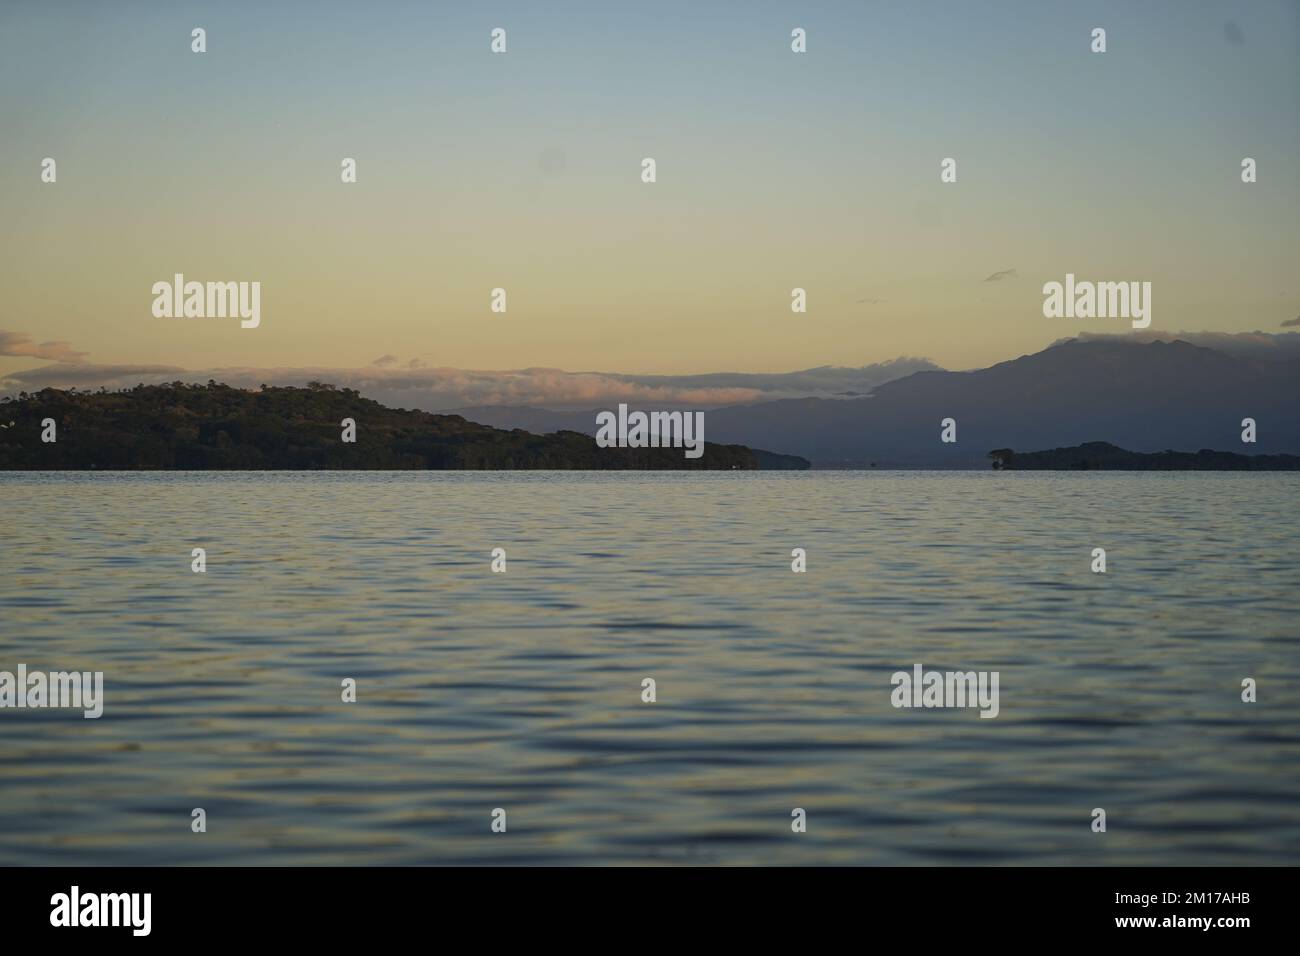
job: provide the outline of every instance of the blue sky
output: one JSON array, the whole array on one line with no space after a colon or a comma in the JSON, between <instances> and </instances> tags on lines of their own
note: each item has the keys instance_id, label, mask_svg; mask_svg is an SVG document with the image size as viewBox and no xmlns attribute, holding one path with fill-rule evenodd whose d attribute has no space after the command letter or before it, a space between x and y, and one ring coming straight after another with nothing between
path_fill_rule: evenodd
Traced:
<instances>
[{"instance_id":1,"label":"blue sky","mask_svg":"<svg viewBox=\"0 0 1300 956\"><path fill-rule=\"evenodd\" d=\"M772 371L923 355L950 367L978 366L1036 349L1066 334L1121 330L1043 319L1041 283L1064 276L1152 281L1157 330L1268 331L1300 313L1295 270L1300 254L1300 5L1294 2L541 3L9 2L0 7L0 254L10 269L0 328L39 341L63 341L90 362L220 366L359 365L381 356L466 368L554 367L673 374L725 369ZM231 325L158 321L149 313L151 283L179 271L197 279L262 281L265 320L255 333ZM494 317L486 307L490 288L510 290L510 313ZM650 187L637 178L642 157L657 158L659 181ZM0 359L0 373L33 365L31 349ZM507 28L509 53L490 54L489 30ZM790 315L792 287L808 289L809 313ZM340 158L357 158L359 182L340 184ZM957 158L958 183L939 184L938 162ZM1259 161L1259 183L1240 183L1241 157ZM58 184L38 180L44 156L57 158ZM808 53L790 53L789 31L807 29ZM208 53L190 52L192 27L208 30ZM1107 53L1088 50L1093 26L1107 29Z\"/></svg>"}]
</instances>

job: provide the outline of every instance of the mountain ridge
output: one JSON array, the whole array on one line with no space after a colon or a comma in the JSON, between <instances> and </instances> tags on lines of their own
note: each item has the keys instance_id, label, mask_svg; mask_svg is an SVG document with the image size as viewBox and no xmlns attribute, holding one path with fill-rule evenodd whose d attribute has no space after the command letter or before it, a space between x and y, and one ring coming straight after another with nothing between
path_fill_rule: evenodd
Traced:
<instances>
[{"instance_id":1,"label":"mountain ridge","mask_svg":"<svg viewBox=\"0 0 1300 956\"><path fill-rule=\"evenodd\" d=\"M791 398L711 409L707 414L708 434L721 441L781 449L810 459L816 467L917 467L986 468L985 450L991 447L1053 448L1081 444L1105 435L1106 440L1138 452L1155 452L1170 448L1230 448L1239 445L1243 418L1254 418L1260 427L1255 450L1262 453L1300 452L1300 361L1232 355L1179 340L1135 343L1122 340L1075 339L977 370L923 370L876 386L868 397L847 399ZM595 410L555 412L531 407L525 414L532 428L562 427L594 433ZM501 405L457 410L466 417L499 427L510 425L520 413ZM957 420L957 443L940 443L940 422L947 417Z\"/></svg>"}]
</instances>

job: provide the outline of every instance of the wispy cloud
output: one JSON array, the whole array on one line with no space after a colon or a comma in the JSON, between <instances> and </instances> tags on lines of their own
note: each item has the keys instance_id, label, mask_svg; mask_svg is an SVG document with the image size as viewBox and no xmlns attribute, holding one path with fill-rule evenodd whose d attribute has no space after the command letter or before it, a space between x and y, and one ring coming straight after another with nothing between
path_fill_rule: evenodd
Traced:
<instances>
[{"instance_id":1,"label":"wispy cloud","mask_svg":"<svg viewBox=\"0 0 1300 956\"><path fill-rule=\"evenodd\" d=\"M1295 327L1300 327L1300 316L1296 316L1298 317L1282 322L1280 326L1284 328Z\"/></svg>"},{"instance_id":2,"label":"wispy cloud","mask_svg":"<svg viewBox=\"0 0 1300 956\"><path fill-rule=\"evenodd\" d=\"M189 370L173 366L60 363L13 373L0 379L0 393L43 388L127 388L140 384L219 381L236 387L255 388L262 384L303 385L314 380L356 389L366 396L389 405L435 411L486 405L534 406L560 410L610 406L622 401L662 408L682 407L707 408L781 398L818 397L852 397L868 393L875 385L936 366L924 359L901 359L859 368L826 367L787 373L714 373L695 375L635 375L540 368L513 370L470 370L450 368L400 367L396 358L391 365L356 368L307 367L295 368L226 367Z\"/></svg>"},{"instance_id":3,"label":"wispy cloud","mask_svg":"<svg viewBox=\"0 0 1300 956\"><path fill-rule=\"evenodd\" d=\"M554 369L486 371L445 368L333 368L329 367L275 368L228 367L190 370L167 366L61 363L9 374L0 379L0 393L43 388L104 387L112 389L175 381L202 382L213 380L237 387L255 388L262 384L301 385L316 380L356 389L364 395L389 405L435 411L475 405L536 405L555 408L582 407L620 401L653 403L660 406L709 407L760 400L764 394L758 389L642 385L599 373L575 373Z\"/></svg>"},{"instance_id":4,"label":"wispy cloud","mask_svg":"<svg viewBox=\"0 0 1300 956\"><path fill-rule=\"evenodd\" d=\"M1010 269L994 272L983 280L985 282L994 282L1001 281L1005 279L1015 278L1019 275L1014 267Z\"/></svg>"},{"instance_id":5,"label":"wispy cloud","mask_svg":"<svg viewBox=\"0 0 1300 956\"><path fill-rule=\"evenodd\" d=\"M68 363L78 363L86 353L74 350L67 341L48 341L36 344L29 335L0 329L0 356L40 358Z\"/></svg>"}]
</instances>

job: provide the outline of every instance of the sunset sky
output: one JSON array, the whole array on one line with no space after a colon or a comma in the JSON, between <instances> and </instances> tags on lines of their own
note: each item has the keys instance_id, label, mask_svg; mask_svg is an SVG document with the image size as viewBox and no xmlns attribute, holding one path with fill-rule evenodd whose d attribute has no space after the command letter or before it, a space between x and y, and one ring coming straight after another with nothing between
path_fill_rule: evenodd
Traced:
<instances>
[{"instance_id":1,"label":"sunset sky","mask_svg":"<svg viewBox=\"0 0 1300 956\"><path fill-rule=\"evenodd\" d=\"M0 8L0 329L35 342L0 355L0 375L63 357L91 363L213 367L366 366L378 359L472 369L553 368L675 374L721 370L776 371L923 356L950 368L978 367L1039 349L1066 334L1125 331L1126 321L1044 319L1042 283L1065 277L1152 282L1153 331L1277 331L1300 310L1300 4L1289 2L992 3L530 2L511 3L5 2ZM262 326L244 331L235 320L154 318L150 287L179 271L189 279L262 282ZM508 289L508 313L489 312L490 289ZM508 30L508 54L489 52L491 28ZM790 313L793 286L808 289L808 314ZM957 158L958 183L940 184L939 162ZM357 158L358 183L340 183L341 158ZM1092 27L1107 29L1108 53L1089 52ZM657 159L658 183L640 182L641 158ZM790 52L792 28L808 30L808 53ZM208 53L191 53L190 30L206 28ZM1240 161L1256 158L1259 182L1241 183ZM58 183L41 183L40 162L56 159Z\"/></svg>"}]
</instances>

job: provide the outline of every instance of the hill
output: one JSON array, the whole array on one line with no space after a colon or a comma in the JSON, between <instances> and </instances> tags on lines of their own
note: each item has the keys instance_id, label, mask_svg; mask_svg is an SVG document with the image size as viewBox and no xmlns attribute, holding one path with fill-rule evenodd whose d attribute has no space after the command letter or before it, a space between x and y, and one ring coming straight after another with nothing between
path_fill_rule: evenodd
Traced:
<instances>
[{"instance_id":1,"label":"hill","mask_svg":"<svg viewBox=\"0 0 1300 956\"><path fill-rule=\"evenodd\" d=\"M249 391L214 382L195 386L178 382L109 392L50 389L0 400L0 470L282 470L345 469L383 470L424 469L751 470L759 468L807 468L803 459L706 442L702 458L686 459L683 449L599 448L591 436L568 431L542 436L518 430L505 431L467 421L459 416L389 408L350 390L314 382L304 388L275 386ZM342 442L342 421L348 417L356 422L356 443ZM57 441L45 444L41 438L45 418L55 421Z\"/></svg>"}]
</instances>

